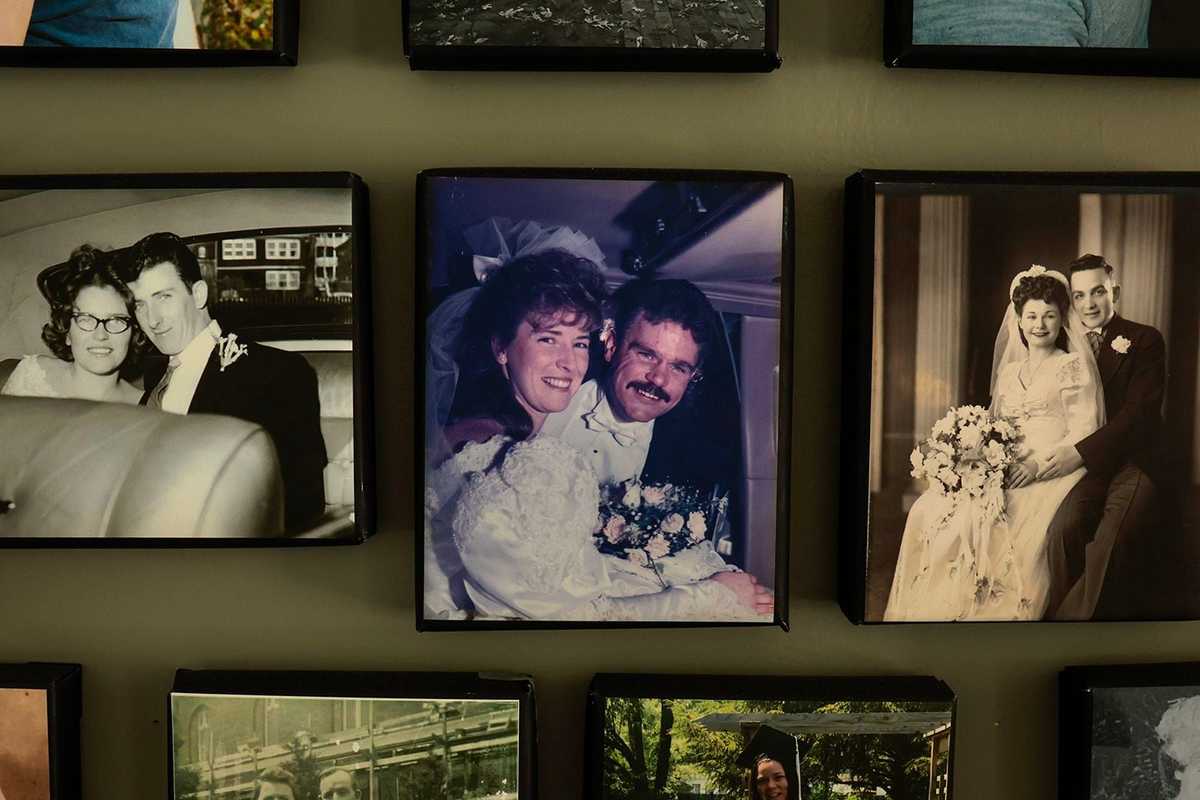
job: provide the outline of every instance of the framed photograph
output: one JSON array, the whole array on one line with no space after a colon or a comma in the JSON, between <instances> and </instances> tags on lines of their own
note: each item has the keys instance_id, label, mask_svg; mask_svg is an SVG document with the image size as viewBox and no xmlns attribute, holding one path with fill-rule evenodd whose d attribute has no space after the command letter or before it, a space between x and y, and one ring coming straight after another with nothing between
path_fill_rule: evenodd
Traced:
<instances>
[{"instance_id":1,"label":"framed photograph","mask_svg":"<svg viewBox=\"0 0 1200 800\"><path fill-rule=\"evenodd\" d=\"M422 173L418 181L417 341L424 358L419 378L423 435L418 443L418 503L425 536L417 538L419 628L713 624L786 626L792 231L791 180L778 173L445 169Z\"/></svg>"},{"instance_id":2,"label":"framed photograph","mask_svg":"<svg viewBox=\"0 0 1200 800\"><path fill-rule=\"evenodd\" d=\"M603 674L594 677L588 700L584 798L588 800L661 800L678 797L784 800L836 797L952 798L956 700L950 688L937 679L925 677L826 678Z\"/></svg>"},{"instance_id":3,"label":"framed photograph","mask_svg":"<svg viewBox=\"0 0 1200 800\"><path fill-rule=\"evenodd\" d=\"M778 50L779 0L648 0L634 3L627 0L548 0L544 4L519 0L403 0L405 50L413 69L637 70L769 72L781 66Z\"/></svg>"},{"instance_id":4,"label":"framed photograph","mask_svg":"<svg viewBox=\"0 0 1200 800\"><path fill-rule=\"evenodd\" d=\"M1197 274L1190 261L1200 226L1200 174L959 173L862 172L847 181L843 433L843 607L854 622L1015 620L1162 620L1200 617L1196 524L1200 460Z\"/></svg>"},{"instance_id":5,"label":"framed photograph","mask_svg":"<svg viewBox=\"0 0 1200 800\"><path fill-rule=\"evenodd\" d=\"M299 32L299 0L9 0L0 11L0 66L105 67L266 66L297 64Z\"/></svg>"},{"instance_id":6,"label":"framed photograph","mask_svg":"<svg viewBox=\"0 0 1200 800\"><path fill-rule=\"evenodd\" d=\"M536 796L536 721L533 683L529 677L451 673L178 671L170 700L170 799L197 800L214 797L250 800L417 800L425 798L486 798L498 800L533 800Z\"/></svg>"},{"instance_id":7,"label":"framed photograph","mask_svg":"<svg viewBox=\"0 0 1200 800\"><path fill-rule=\"evenodd\" d=\"M1200 76L1200 10L1192 0L1044 0L1034 3L1022 0L885 0L885 64L894 67L922 67L1063 73L1123 75Z\"/></svg>"},{"instance_id":8,"label":"framed photograph","mask_svg":"<svg viewBox=\"0 0 1200 800\"><path fill-rule=\"evenodd\" d=\"M80 756L81 666L72 664L29 663L0 665L0 796L8 800L71 800L80 796L81 786Z\"/></svg>"},{"instance_id":9,"label":"framed photograph","mask_svg":"<svg viewBox=\"0 0 1200 800\"><path fill-rule=\"evenodd\" d=\"M1180 800L1200 796L1200 686L1200 663L1172 663L1162 664L1069 667L1060 674L1060 696L1059 797L1066 800Z\"/></svg>"},{"instance_id":10,"label":"framed photograph","mask_svg":"<svg viewBox=\"0 0 1200 800\"><path fill-rule=\"evenodd\" d=\"M349 172L209 175L0 176L0 442L0 546L110 546L332 543L360 542L374 530L374 511L369 248L366 187Z\"/></svg>"}]
</instances>

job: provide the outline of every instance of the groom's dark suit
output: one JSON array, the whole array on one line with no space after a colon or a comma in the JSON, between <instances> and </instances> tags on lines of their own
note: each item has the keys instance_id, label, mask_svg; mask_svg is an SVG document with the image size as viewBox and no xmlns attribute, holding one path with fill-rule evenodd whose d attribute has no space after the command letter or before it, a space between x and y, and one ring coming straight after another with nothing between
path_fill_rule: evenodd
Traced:
<instances>
[{"instance_id":1,"label":"groom's dark suit","mask_svg":"<svg viewBox=\"0 0 1200 800\"><path fill-rule=\"evenodd\" d=\"M1060 619L1131 618L1145 615L1155 600L1147 594L1154 591L1145 572L1147 560L1157 548L1142 537L1156 526L1146 524L1155 504L1156 485L1163 486L1156 457L1166 379L1165 343L1157 329L1116 316L1105 326L1097 362L1103 384L1107 424L1075 445L1088 471L1062 503L1048 531L1048 555L1051 571L1051 589L1047 617Z\"/></svg>"},{"instance_id":2,"label":"groom's dark suit","mask_svg":"<svg viewBox=\"0 0 1200 800\"><path fill-rule=\"evenodd\" d=\"M188 414L218 414L239 418L263 426L274 444L279 458L285 495L285 525L289 533L301 529L324 511L324 469L327 459L320 423L319 399L315 372L302 356L238 338L238 344L246 344L246 354L221 369L217 348L211 353L188 409ZM143 405L166 371L166 361L157 361L147 368Z\"/></svg>"}]
</instances>

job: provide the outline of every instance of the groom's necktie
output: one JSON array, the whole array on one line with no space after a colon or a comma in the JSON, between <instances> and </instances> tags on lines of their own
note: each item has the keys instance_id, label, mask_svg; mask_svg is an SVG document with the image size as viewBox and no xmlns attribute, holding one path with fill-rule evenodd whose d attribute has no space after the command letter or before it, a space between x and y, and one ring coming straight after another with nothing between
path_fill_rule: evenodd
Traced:
<instances>
[{"instance_id":1,"label":"groom's necktie","mask_svg":"<svg viewBox=\"0 0 1200 800\"><path fill-rule=\"evenodd\" d=\"M147 406L161 410L163 407L163 399L169 387L171 378L175 370L179 367L180 363L177 357L172 356L169 360L167 369L162 378L152 392L148 400Z\"/></svg>"},{"instance_id":2,"label":"groom's necktie","mask_svg":"<svg viewBox=\"0 0 1200 800\"><path fill-rule=\"evenodd\" d=\"M1098 359L1102 343L1102 335L1095 331L1089 331L1086 335L1091 349L1094 355Z\"/></svg>"}]
</instances>

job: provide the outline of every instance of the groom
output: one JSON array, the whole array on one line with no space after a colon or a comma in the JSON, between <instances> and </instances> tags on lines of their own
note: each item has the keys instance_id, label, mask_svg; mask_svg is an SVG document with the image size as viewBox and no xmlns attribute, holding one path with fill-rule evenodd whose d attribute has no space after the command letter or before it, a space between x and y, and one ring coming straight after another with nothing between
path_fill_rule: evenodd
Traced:
<instances>
[{"instance_id":1,"label":"groom","mask_svg":"<svg viewBox=\"0 0 1200 800\"><path fill-rule=\"evenodd\" d=\"M1048 532L1048 556L1052 573L1047 619L1130 618L1154 613L1141 610L1150 599L1146 593L1151 578L1136 563L1152 556L1155 544L1146 540L1156 527L1149 520L1163 484L1156 465L1155 446L1162 423L1161 415L1166 379L1165 343L1158 329L1122 318L1117 312L1121 288L1115 278L1113 266L1100 256L1087 254L1068 265L1073 305L1094 353L1103 384L1107 424L1075 445L1058 448L1038 478L1060 477L1084 465L1088 471L1062 502Z\"/></svg>"},{"instance_id":2,"label":"groom","mask_svg":"<svg viewBox=\"0 0 1200 800\"><path fill-rule=\"evenodd\" d=\"M202 413L237 417L264 427L278 454L285 495L285 528L290 532L304 529L324 511L324 471L326 455L321 429L316 375L302 356L239 339L236 333L225 331L209 314L210 290L202 275L197 258L179 237L171 233L155 233L132 245L118 262L118 271L135 299L135 315L142 330L168 362L147 370L142 404L179 414Z\"/></svg>"}]
</instances>

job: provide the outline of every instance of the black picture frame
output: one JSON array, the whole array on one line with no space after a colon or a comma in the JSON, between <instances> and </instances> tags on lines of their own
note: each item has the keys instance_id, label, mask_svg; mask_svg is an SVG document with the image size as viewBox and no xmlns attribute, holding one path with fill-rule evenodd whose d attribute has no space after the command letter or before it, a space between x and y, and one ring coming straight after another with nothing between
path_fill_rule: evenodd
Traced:
<instances>
[{"instance_id":1,"label":"black picture frame","mask_svg":"<svg viewBox=\"0 0 1200 800\"><path fill-rule=\"evenodd\" d=\"M427 348L426 315L430 312L426 268L434 246L431 233L430 183L439 179L468 178L556 180L586 180L741 183L764 182L781 184L783 195L780 289L781 293L778 394L775 553L774 557L775 603L773 622L706 621L654 622L650 621L579 622L540 620L448 620L427 618L424 604L425 535L414 537L416 630L422 631L547 629L752 626L775 625L788 630L791 447L791 401L793 342L794 277L792 270L795 254L794 190L791 178L783 173L716 170L691 170L584 168L473 168L435 168L421 172L417 177L415 288L414 340L420 363L416 376L416 415L419 431L414 440L415 474L425 476L425 355ZM426 530L425 517L426 488L424 477L414 484L414 530Z\"/></svg>"},{"instance_id":2,"label":"black picture frame","mask_svg":"<svg viewBox=\"0 0 1200 800\"><path fill-rule=\"evenodd\" d=\"M875 284L877 235L876 197L942 195L995 198L984 210L1015 199L1027 200L1026 208L1040 208L1047 225L1058 225L1037 199L1053 196L1079 207L1081 195L1160 195L1171 200L1172 220L1191 213L1200 189L1200 173L1108 172L963 172L864 170L846 179L843 288L843 370L842 460L840 493L839 602L846 616L856 624L934 624L950 620L884 622L882 607L869 608L868 595L882 588L871 581L871 525L880 505L873 500L871 468L872 437L887 429L872 428L874 330L878 292L887 290ZM1097 612L1089 621L1142 621L1197 618L1196 589L1200 583L1181 579L1184 589L1168 600L1147 595L1124 610ZM886 219L886 241L916 252L916 214ZM1176 394L1167 393L1166 407L1177 409L1164 417L1162 439L1166 440L1173 420L1192 420L1192 397L1179 394L1183 380L1175 376ZM1184 333L1167 336L1167 367L1174 373L1179 364L1190 364L1190 351L1179 344L1188 340ZM1176 320L1189 319L1188 284L1178 284L1164 301ZM1078 229L1056 245L1062 259L1045 262L1052 269L1062 269L1080 254ZM1166 229L1165 240L1177 253L1188 252L1183 244L1193 227L1181 224ZM999 303L979 313L988 313L988 354L1004 309ZM1167 471L1169 464L1187 463L1183 450L1155 457L1155 467ZM899 375L905 380L915 379L913 365L900 370L879 358L883 376ZM998 222L982 234L966 233L970 248L990 235L995 242ZM1003 288L1027 263L1004 264ZM1192 272L1173 260L1165 267L1187 278ZM986 391L990 363L975 370ZM1193 536L1180 535L1176 546L1190 551ZM1024 233L1017 249L1029 250L1033 234ZM1139 585L1156 587L1162 583L1142 575ZM898 459L886 461L896 476L900 475ZM1079 621L1084 618L1063 616L1042 621ZM1162 498L1174 497L1174 488L1162 487ZM1191 563L1182 553L1175 556L1180 564ZM1181 520L1173 530L1189 530ZM916 431L917 442L929 432ZM1026 214L1036 224L1037 211ZM1190 430L1194 422L1179 422Z\"/></svg>"},{"instance_id":3,"label":"black picture frame","mask_svg":"<svg viewBox=\"0 0 1200 800\"><path fill-rule=\"evenodd\" d=\"M517 70L727 72L769 72L779 68L783 62L779 52L779 0L765 0L764 46L760 49L601 47L555 47L482 45L426 45L413 43L411 27L413 21L412 0L402 0L404 23L404 51L413 70Z\"/></svg>"},{"instance_id":4,"label":"black picture frame","mask_svg":"<svg viewBox=\"0 0 1200 800\"><path fill-rule=\"evenodd\" d=\"M166 743L168 774L168 797L174 797L175 755L181 733L175 730L174 699L178 696L222 695L243 698L302 698L308 700L369 700L490 701L516 701L516 714L487 715L451 734L439 729L415 743L392 743L393 748L404 746L432 757L455 749L454 738L465 743L471 735L516 737L517 795L522 799L537 799L537 719L534 682L530 676L498 673L436 672L189 670L177 670L171 692L166 701L167 724ZM338 759L351 753L359 759L372 752L359 741L338 737L318 744L333 751L331 761L339 766ZM440 717L444 726L451 713L447 711ZM318 739L321 731L308 731ZM425 726L434 727L429 718ZM263 750L271 743L263 741Z\"/></svg>"},{"instance_id":5,"label":"black picture frame","mask_svg":"<svg viewBox=\"0 0 1200 800\"><path fill-rule=\"evenodd\" d=\"M606 703L609 698L696 700L757 700L828 701L944 703L948 706L948 728L940 733L946 735L945 750L937 752L944 760L938 772L947 787L947 793L938 797L952 797L957 720L957 699L952 689L940 679L927 676L840 676L836 677L602 673L594 676L588 691L586 721L583 797L587 800L600 800L605 796L605 765L604 748ZM751 731L743 725L743 738Z\"/></svg>"},{"instance_id":6,"label":"black picture frame","mask_svg":"<svg viewBox=\"0 0 1200 800\"><path fill-rule=\"evenodd\" d=\"M83 48L57 47L0 46L0 66L95 68L277 66L295 66L299 61L300 0L273 0L274 40L272 49L254 50L148 49L113 47Z\"/></svg>"},{"instance_id":7,"label":"black picture frame","mask_svg":"<svg viewBox=\"0 0 1200 800\"><path fill-rule=\"evenodd\" d=\"M1155 734L1155 728L1173 702L1200 695L1200 662L1176 662L1172 663L1068 666L1059 674L1058 713L1059 725L1058 772L1059 797L1063 800L1093 800L1093 789L1104 788L1109 792L1124 789L1132 796L1187 796L1166 794L1161 782L1174 779L1161 737ZM1165 792L1159 795L1133 794L1139 786L1095 787L1114 772L1119 780L1130 781L1158 780L1152 785ZM1118 763L1129 758L1142 763L1141 775L1132 775ZM1124 704L1117 696L1126 695Z\"/></svg>"},{"instance_id":8,"label":"black picture frame","mask_svg":"<svg viewBox=\"0 0 1200 800\"><path fill-rule=\"evenodd\" d=\"M913 0L884 0L884 62L888 67L911 68L930 68L1121 76L1200 77L1200 45L1191 50L1171 41L1168 46L1143 49L1125 48L977 45L943 45L915 44L913 40ZM1173 21L1166 21L1156 26L1168 31L1179 24Z\"/></svg>"},{"instance_id":9,"label":"black picture frame","mask_svg":"<svg viewBox=\"0 0 1200 800\"><path fill-rule=\"evenodd\" d=\"M71 800L80 796L82 783L80 730L82 713L82 667L77 664L38 662L15 664L0 664L0 689L24 689L44 691L46 696L48 748L48 775L51 800Z\"/></svg>"},{"instance_id":10,"label":"black picture frame","mask_svg":"<svg viewBox=\"0 0 1200 800\"><path fill-rule=\"evenodd\" d=\"M184 537L168 533L155 537L89 536L41 536L36 533L0 536L0 548L57 548L319 546L362 543L375 532L376 522L372 292L368 188L361 178L349 172L284 172L276 173L206 173L71 175L0 175L0 194L9 199L46 191L116 190L127 193L142 191L157 198L225 190L345 190L348 225L308 225L224 226L213 234L232 234L261 239L269 234L294 234L318 228L338 233L342 239L352 239L351 321L276 322L258 326L260 335L272 341L295 338L342 341L352 352L350 368L352 431L346 439L353 453L352 487L353 504L342 504L347 516L338 520L322 518L305 529L275 536L249 536ZM4 513L21 498L3 496L9 492L21 493L22 487L13 476L17 466L9 465L10 480L0 493ZM122 248L154 230L142 230L132 223L126 230L140 230L128 241L117 242ZM47 275L64 264L42 266L37 289L42 290ZM6 359L0 381L8 380L16 358ZM109 235L102 229L90 239L106 245L101 237ZM61 252L65 254L80 243L67 242ZM88 405L88 401L54 400L58 402ZM0 403L27 399L0 397ZM227 309L234 308L233 299L225 303ZM189 243L201 236L183 237ZM341 376L344 365L333 371Z\"/></svg>"}]
</instances>

